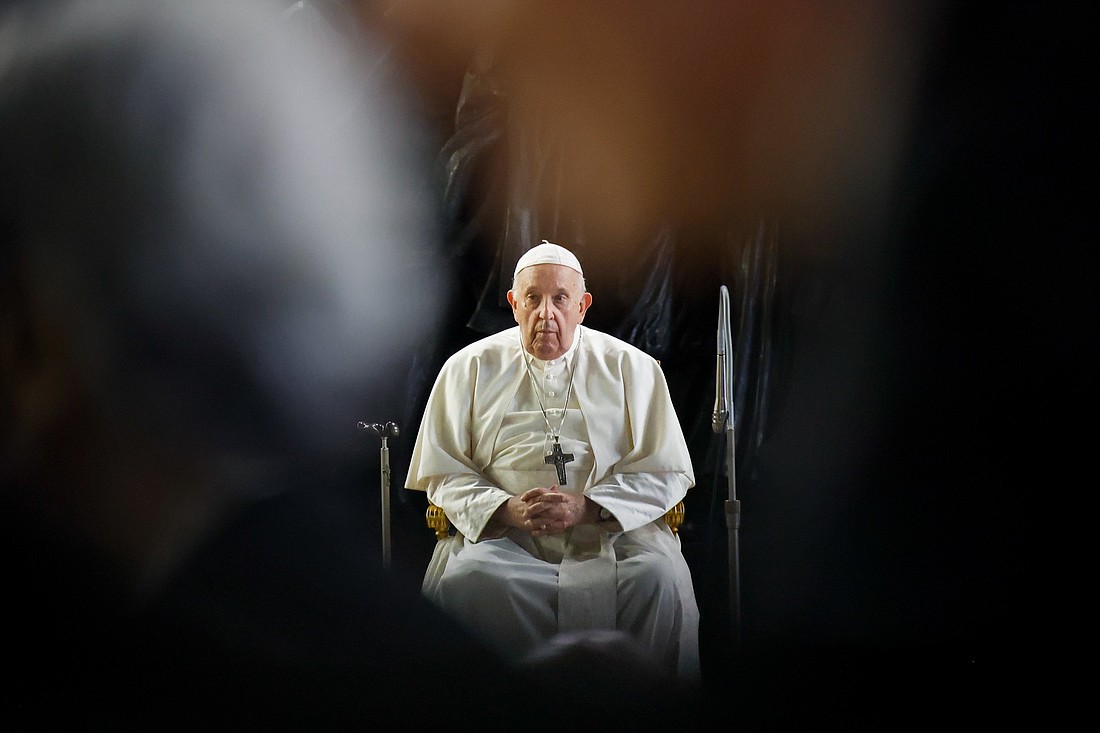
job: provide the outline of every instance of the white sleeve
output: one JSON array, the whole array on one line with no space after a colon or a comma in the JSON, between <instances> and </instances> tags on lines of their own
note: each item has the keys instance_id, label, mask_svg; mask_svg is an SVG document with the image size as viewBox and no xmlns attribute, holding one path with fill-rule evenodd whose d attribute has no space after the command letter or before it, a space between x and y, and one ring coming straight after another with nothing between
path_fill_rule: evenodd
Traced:
<instances>
[{"instance_id":1,"label":"white sleeve","mask_svg":"<svg viewBox=\"0 0 1100 733\"><path fill-rule=\"evenodd\" d=\"M448 518L458 531L474 543L479 540L494 511L512 495L491 483L487 479L475 473L454 473L434 476L428 480L427 493L429 501L443 509Z\"/></svg>"},{"instance_id":2,"label":"white sleeve","mask_svg":"<svg viewBox=\"0 0 1100 733\"><path fill-rule=\"evenodd\" d=\"M584 492L587 496L601 506L611 512L625 532L645 525L661 517L685 497L688 490L693 484L692 478L681 472L652 472L648 473L614 473Z\"/></svg>"}]
</instances>

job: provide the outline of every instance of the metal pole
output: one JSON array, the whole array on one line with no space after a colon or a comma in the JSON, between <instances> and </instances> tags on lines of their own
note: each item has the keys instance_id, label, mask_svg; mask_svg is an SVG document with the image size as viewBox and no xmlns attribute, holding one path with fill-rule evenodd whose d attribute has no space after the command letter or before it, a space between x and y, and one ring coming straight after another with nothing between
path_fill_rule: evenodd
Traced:
<instances>
[{"instance_id":1,"label":"metal pole","mask_svg":"<svg viewBox=\"0 0 1100 733\"><path fill-rule=\"evenodd\" d=\"M734 355L730 323L729 291L723 284L720 289L717 348L716 387L715 409L712 418L712 427L715 432L724 432L729 497L724 506L728 538L729 601L731 618L731 634L735 650L741 645L741 603L739 547L740 505L736 492L735 425L735 408L733 398Z\"/></svg>"},{"instance_id":2,"label":"metal pole","mask_svg":"<svg viewBox=\"0 0 1100 733\"><path fill-rule=\"evenodd\" d=\"M382 562L384 569L389 570L391 565L391 524L390 485L391 473L389 457L388 437L399 435L398 426L393 422L370 424L360 421L357 426L361 429L369 429L381 438L380 457L381 506L382 520Z\"/></svg>"},{"instance_id":3,"label":"metal pole","mask_svg":"<svg viewBox=\"0 0 1100 733\"><path fill-rule=\"evenodd\" d=\"M729 571L730 575L729 588L731 616L731 628L734 647L739 648L741 644L741 603L739 547L740 503L736 496L735 433L731 418L726 434L727 467L729 487L729 498L724 505L728 536Z\"/></svg>"}]
</instances>

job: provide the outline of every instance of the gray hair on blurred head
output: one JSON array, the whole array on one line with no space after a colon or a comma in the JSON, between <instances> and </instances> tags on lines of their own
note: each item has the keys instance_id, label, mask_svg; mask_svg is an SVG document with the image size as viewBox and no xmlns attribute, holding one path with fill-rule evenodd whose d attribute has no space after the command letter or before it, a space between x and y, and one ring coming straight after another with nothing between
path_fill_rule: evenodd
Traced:
<instances>
[{"instance_id":1,"label":"gray hair on blurred head","mask_svg":"<svg viewBox=\"0 0 1100 733\"><path fill-rule=\"evenodd\" d=\"M9 286L1 301L5 320L44 316L79 371L85 393L99 396L102 413L126 430L163 433L165 440L200 445L234 456L322 452L359 440L353 427L374 387L403 367L400 355L429 334L433 321L422 299L405 297L411 290L435 289L439 270L429 262L438 222L425 186L428 157L420 155L420 128L377 63L380 50L369 37L340 44L336 33L320 43L288 21L277 3L211 0L126 2L86 1L19 6L0 20L0 228L4 246L0 283Z\"/></svg>"}]
</instances>

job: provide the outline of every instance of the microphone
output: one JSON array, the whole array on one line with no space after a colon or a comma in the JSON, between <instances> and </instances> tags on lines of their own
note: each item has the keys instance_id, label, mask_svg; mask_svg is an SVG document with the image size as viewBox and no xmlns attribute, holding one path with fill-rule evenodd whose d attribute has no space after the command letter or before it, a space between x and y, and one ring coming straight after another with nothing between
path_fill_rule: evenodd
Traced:
<instances>
[{"instance_id":1,"label":"microphone","mask_svg":"<svg viewBox=\"0 0 1100 733\"><path fill-rule=\"evenodd\" d=\"M729 415L728 399L729 383L728 376L729 372L727 359L730 351L729 301L728 288L723 284L720 288L720 297L718 317L716 369L715 384L715 400L712 416L712 431L720 434L726 427Z\"/></svg>"}]
</instances>

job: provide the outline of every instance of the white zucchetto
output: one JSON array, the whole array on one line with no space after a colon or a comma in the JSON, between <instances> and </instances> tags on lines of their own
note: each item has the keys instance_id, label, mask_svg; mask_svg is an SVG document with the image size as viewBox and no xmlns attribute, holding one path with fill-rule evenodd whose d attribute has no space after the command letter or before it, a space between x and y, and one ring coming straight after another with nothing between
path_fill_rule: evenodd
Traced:
<instances>
[{"instance_id":1,"label":"white zucchetto","mask_svg":"<svg viewBox=\"0 0 1100 733\"><path fill-rule=\"evenodd\" d=\"M579 260L572 252L561 246L545 240L527 251L518 259L514 272L515 277L521 270L534 265L543 264L554 264L563 265L572 269L583 275L582 269Z\"/></svg>"}]
</instances>

